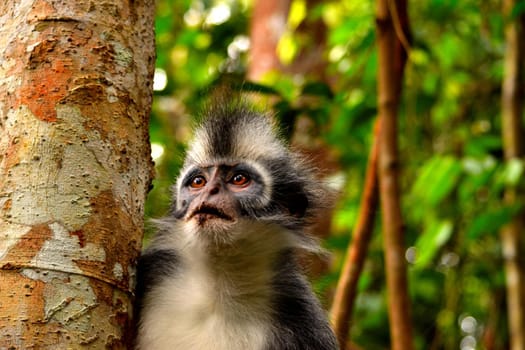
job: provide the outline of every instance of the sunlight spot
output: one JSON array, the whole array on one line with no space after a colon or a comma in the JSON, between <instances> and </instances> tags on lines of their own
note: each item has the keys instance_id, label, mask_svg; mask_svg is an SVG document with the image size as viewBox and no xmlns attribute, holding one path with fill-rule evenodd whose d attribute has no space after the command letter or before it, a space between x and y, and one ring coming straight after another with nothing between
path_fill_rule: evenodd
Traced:
<instances>
[{"instance_id":1,"label":"sunlight spot","mask_svg":"<svg viewBox=\"0 0 525 350\"><path fill-rule=\"evenodd\" d=\"M248 51L250 47L250 40L247 36L243 35L240 35L235 37L233 41L229 44L227 49L228 55L230 58L235 59L239 57L241 53Z\"/></svg>"},{"instance_id":2,"label":"sunlight spot","mask_svg":"<svg viewBox=\"0 0 525 350\"><path fill-rule=\"evenodd\" d=\"M165 89L167 85L168 80L166 71L160 68L156 68L155 70L153 82L153 87L154 91L161 91Z\"/></svg>"},{"instance_id":3,"label":"sunlight spot","mask_svg":"<svg viewBox=\"0 0 525 350\"><path fill-rule=\"evenodd\" d=\"M460 261L460 259L459 255L453 252L447 252L442 255L440 261L440 266L447 268L451 268L454 267L458 265Z\"/></svg>"},{"instance_id":4,"label":"sunlight spot","mask_svg":"<svg viewBox=\"0 0 525 350\"><path fill-rule=\"evenodd\" d=\"M156 143L152 143L151 146L151 156L155 162L156 161L159 160L162 156L164 152L164 147L160 144Z\"/></svg>"},{"instance_id":5,"label":"sunlight spot","mask_svg":"<svg viewBox=\"0 0 525 350\"><path fill-rule=\"evenodd\" d=\"M344 45L336 45L329 51L329 55L328 56L330 61L332 62L336 62L340 60L344 57L347 52L347 51Z\"/></svg>"},{"instance_id":6,"label":"sunlight spot","mask_svg":"<svg viewBox=\"0 0 525 350\"><path fill-rule=\"evenodd\" d=\"M184 22L190 27L195 27L199 25L202 21L203 18L202 13L194 9L189 9L184 15Z\"/></svg>"},{"instance_id":7,"label":"sunlight spot","mask_svg":"<svg viewBox=\"0 0 525 350\"><path fill-rule=\"evenodd\" d=\"M416 247L412 246L407 249L405 253L405 257L408 263L409 262L411 264L415 264L417 256L417 252Z\"/></svg>"},{"instance_id":8,"label":"sunlight spot","mask_svg":"<svg viewBox=\"0 0 525 350\"><path fill-rule=\"evenodd\" d=\"M210 10L206 18L206 24L213 25L217 25L221 24L225 22L229 19L231 15L231 11L230 7L226 4L222 3L215 6Z\"/></svg>"},{"instance_id":9,"label":"sunlight spot","mask_svg":"<svg viewBox=\"0 0 525 350\"><path fill-rule=\"evenodd\" d=\"M467 336L466 336L461 340L460 347L461 350L475 350L476 348L477 342L475 338L473 336L469 335Z\"/></svg>"},{"instance_id":10,"label":"sunlight spot","mask_svg":"<svg viewBox=\"0 0 525 350\"><path fill-rule=\"evenodd\" d=\"M460 322L460 327L463 332L469 334L474 334L476 330L477 326L477 321L474 317L470 316L465 316Z\"/></svg>"}]
</instances>

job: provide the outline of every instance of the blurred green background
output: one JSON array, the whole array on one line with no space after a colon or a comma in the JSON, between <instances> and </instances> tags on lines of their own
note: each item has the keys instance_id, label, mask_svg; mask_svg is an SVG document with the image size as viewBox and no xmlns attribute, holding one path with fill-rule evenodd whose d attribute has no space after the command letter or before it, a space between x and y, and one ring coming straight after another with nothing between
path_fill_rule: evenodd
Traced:
<instances>
[{"instance_id":1,"label":"blurred green background","mask_svg":"<svg viewBox=\"0 0 525 350\"><path fill-rule=\"evenodd\" d=\"M415 340L418 349L508 349L508 341L504 271L499 231L521 207L522 201L512 207L503 203L502 194L505 187L523 187L523 161L503 161L501 126L501 90L503 71L504 35L500 1L448 0L409 1L412 42L405 74L399 120L403 206ZM157 40L157 64L154 105L151 120L151 140L157 175L146 208L147 218L163 216L169 206L170 188L181 164L185 145L191 135L191 123L210 90L220 83L250 91L258 91L266 108L275 112L292 144L320 162L325 177L341 192L324 245L333 253L329 268L315 278L316 289L329 301L339 274L340 266L355 224L377 109L377 58L373 1L292 1L286 28L276 49L284 70L266 73L256 84L246 82L251 45L250 24L256 14L252 0L157 0L156 34ZM351 335L352 342L367 350L389 348L389 336L380 221L378 222L361 280ZM302 70L293 64L304 53L320 45L323 50L315 51L321 64L314 69ZM322 29L322 41L311 32L312 28Z\"/></svg>"}]
</instances>

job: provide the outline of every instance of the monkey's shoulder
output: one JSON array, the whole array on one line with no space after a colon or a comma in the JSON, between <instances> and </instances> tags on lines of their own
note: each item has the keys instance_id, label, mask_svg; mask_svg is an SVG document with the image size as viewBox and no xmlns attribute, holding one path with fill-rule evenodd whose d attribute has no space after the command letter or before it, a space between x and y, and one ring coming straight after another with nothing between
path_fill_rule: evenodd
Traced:
<instances>
[{"instance_id":1,"label":"monkey's shoulder","mask_svg":"<svg viewBox=\"0 0 525 350\"><path fill-rule=\"evenodd\" d=\"M137 265L137 288L136 292L138 297L141 298L147 290L157 285L165 278L169 276L173 276L176 272L177 268L180 263L180 256L177 251L170 249L151 249L145 251L139 258Z\"/></svg>"},{"instance_id":2,"label":"monkey's shoulder","mask_svg":"<svg viewBox=\"0 0 525 350\"><path fill-rule=\"evenodd\" d=\"M280 330L274 335L274 344L269 348L276 349L327 350L333 350L338 349L337 341L326 317L326 314L303 275L299 273L297 268L288 259L288 263L284 263L283 267L277 275L274 281L274 289L276 293L273 307L275 311L275 327Z\"/></svg>"}]
</instances>

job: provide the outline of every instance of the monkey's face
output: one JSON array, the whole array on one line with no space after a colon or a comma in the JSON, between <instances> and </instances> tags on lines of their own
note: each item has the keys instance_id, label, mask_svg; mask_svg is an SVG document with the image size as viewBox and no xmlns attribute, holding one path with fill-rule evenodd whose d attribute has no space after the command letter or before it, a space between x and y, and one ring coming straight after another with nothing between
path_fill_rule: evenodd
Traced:
<instances>
[{"instance_id":1,"label":"monkey's face","mask_svg":"<svg viewBox=\"0 0 525 350\"><path fill-rule=\"evenodd\" d=\"M195 234L204 235L205 238L227 242L233 239L234 229L241 218L249 217L249 211L262 207L267 203L269 185L265 183L263 171L255 166L247 163L221 163L202 166L190 166L183 174L179 184L179 190L177 204L177 211L181 219L190 224Z\"/></svg>"}]
</instances>

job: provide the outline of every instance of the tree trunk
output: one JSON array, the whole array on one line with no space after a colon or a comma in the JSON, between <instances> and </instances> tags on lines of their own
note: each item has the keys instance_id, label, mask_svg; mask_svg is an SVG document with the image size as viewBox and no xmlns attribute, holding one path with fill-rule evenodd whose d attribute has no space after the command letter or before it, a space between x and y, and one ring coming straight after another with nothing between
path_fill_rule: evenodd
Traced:
<instances>
[{"instance_id":1,"label":"tree trunk","mask_svg":"<svg viewBox=\"0 0 525 350\"><path fill-rule=\"evenodd\" d=\"M265 73L282 68L276 51L277 45L282 35L286 31L288 13L290 4L290 0L256 0L254 7L251 22L250 35L251 39L250 62L247 74L247 79L255 81L259 81Z\"/></svg>"},{"instance_id":2,"label":"tree trunk","mask_svg":"<svg viewBox=\"0 0 525 350\"><path fill-rule=\"evenodd\" d=\"M251 39L250 62L247 73L247 79L254 81L260 81L264 74L273 71L279 71L291 75L297 74L305 75L318 80L329 82L327 75L325 54L327 30L325 23L321 18L314 20L304 19L294 31L294 35L299 37L304 45L291 62L284 67L277 54L277 46L282 36L288 28L288 17L291 0L257 0L255 4L252 16L250 35ZM323 1L321 0L306 0L307 11L311 11Z\"/></svg>"},{"instance_id":3,"label":"tree trunk","mask_svg":"<svg viewBox=\"0 0 525 350\"><path fill-rule=\"evenodd\" d=\"M523 86L525 85L523 60L525 59L523 37L525 33L525 16L513 17L512 12L519 1L513 0L504 0L503 5L503 14L505 18L505 34L506 48L504 60L504 79L502 89L502 128L505 158L507 161L523 159L524 153L522 115L523 117ZM508 224L501 231L501 237L505 264L507 299L511 350L525 349L525 288L524 243L521 237L525 228L525 213L522 211ZM514 205L523 201L523 193L514 188L508 188L505 192L504 200L507 205Z\"/></svg>"},{"instance_id":4,"label":"tree trunk","mask_svg":"<svg viewBox=\"0 0 525 350\"><path fill-rule=\"evenodd\" d=\"M331 313L331 321L341 349L347 349L348 335L350 329L350 322L357 293L358 282L363 268L370 240L372 236L378 203L378 187L377 164L380 124L378 119L375 126L373 142L368 161L364 188L361 200L358 218L354 231L352 240L349 245L335 293Z\"/></svg>"},{"instance_id":5,"label":"tree trunk","mask_svg":"<svg viewBox=\"0 0 525 350\"><path fill-rule=\"evenodd\" d=\"M402 79L406 58L408 23L406 0L378 0L376 8L376 19L378 54L378 110L381 121L381 134L379 146L379 158L378 169L383 228L386 271L388 294L388 304L392 350L409 350L413 349L410 304L408 292L403 229L400 201L398 148L397 139L397 111L399 104L402 83Z\"/></svg>"},{"instance_id":6,"label":"tree trunk","mask_svg":"<svg viewBox=\"0 0 525 350\"><path fill-rule=\"evenodd\" d=\"M67 348L118 349L130 348L133 339L132 300L135 261L141 248L143 220L143 205L152 174L147 125L151 101L152 74L154 66L153 0L109 1L4 0L0 4L0 232L0 349L63 349Z\"/></svg>"}]
</instances>

